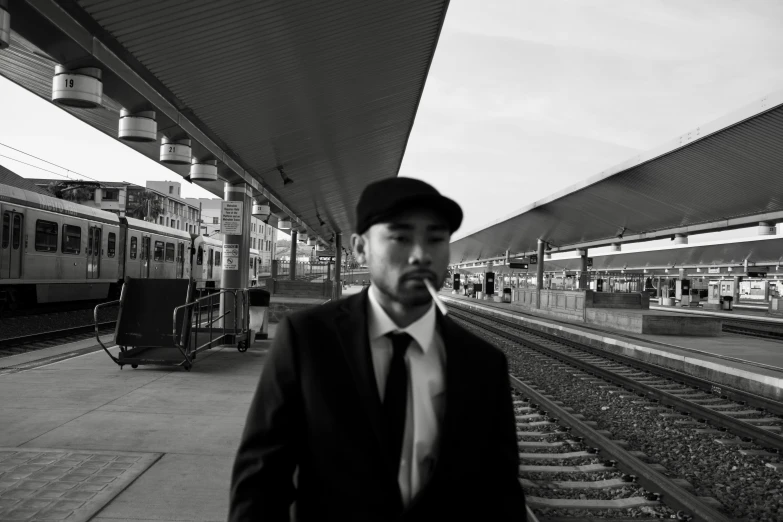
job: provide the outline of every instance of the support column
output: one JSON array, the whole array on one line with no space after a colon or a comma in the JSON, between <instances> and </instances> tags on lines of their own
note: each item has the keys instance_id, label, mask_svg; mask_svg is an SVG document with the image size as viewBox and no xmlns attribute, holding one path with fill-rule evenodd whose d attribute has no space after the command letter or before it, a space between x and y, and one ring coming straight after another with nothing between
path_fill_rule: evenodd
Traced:
<instances>
[{"instance_id":1,"label":"support column","mask_svg":"<svg viewBox=\"0 0 783 522\"><path fill-rule=\"evenodd\" d=\"M537 277L536 282L537 287L540 291L543 287L544 275L544 256L545 242L539 239L537 245L537 251L538 263L536 267L536 273Z\"/></svg>"},{"instance_id":2,"label":"support column","mask_svg":"<svg viewBox=\"0 0 783 522\"><path fill-rule=\"evenodd\" d=\"M662 298L661 291L661 278L660 275L657 279L657 295L659 299Z\"/></svg>"},{"instance_id":3,"label":"support column","mask_svg":"<svg viewBox=\"0 0 783 522\"><path fill-rule=\"evenodd\" d=\"M335 242L334 246L335 250L335 278L333 298L337 299L341 297L342 293L342 282L341 280L343 276L342 271L342 245L341 240L342 234L338 232L335 236Z\"/></svg>"},{"instance_id":4,"label":"support column","mask_svg":"<svg viewBox=\"0 0 783 522\"><path fill-rule=\"evenodd\" d=\"M296 276L296 250L298 241L297 240L297 231L292 228L290 233L291 237L291 253L289 263L289 272L290 280L295 280Z\"/></svg>"},{"instance_id":5,"label":"support column","mask_svg":"<svg viewBox=\"0 0 783 522\"><path fill-rule=\"evenodd\" d=\"M579 278L578 287L580 290L584 290L588 289L587 279L588 279L588 265L587 261L588 257L588 253L587 249L580 249L581 270Z\"/></svg>"},{"instance_id":6,"label":"support column","mask_svg":"<svg viewBox=\"0 0 783 522\"><path fill-rule=\"evenodd\" d=\"M734 276L734 284L733 297L733 301L732 305L734 306L738 304L739 304L739 299L740 293L739 286L741 279L739 276Z\"/></svg>"},{"instance_id":7,"label":"support column","mask_svg":"<svg viewBox=\"0 0 783 522\"><path fill-rule=\"evenodd\" d=\"M243 289L249 286L250 255L251 197L252 193L250 187L244 183L235 184L225 183L224 190L224 201L240 203L239 222L239 234L222 234L223 240L223 251L221 257L221 289ZM233 327L235 320L234 300L232 294L223 294L221 300L220 315L228 313L223 319L227 327ZM221 215L221 228L224 232L227 227L225 221ZM240 312L244 305L240 296L237 302ZM241 329L243 318L239 316L237 324ZM235 258L234 254L239 254Z\"/></svg>"}]
</instances>

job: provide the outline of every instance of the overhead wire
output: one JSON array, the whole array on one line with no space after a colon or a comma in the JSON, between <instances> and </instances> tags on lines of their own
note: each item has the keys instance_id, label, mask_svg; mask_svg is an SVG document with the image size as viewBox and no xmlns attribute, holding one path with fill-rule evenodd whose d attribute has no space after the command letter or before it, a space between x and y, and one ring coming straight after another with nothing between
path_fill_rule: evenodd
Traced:
<instances>
[{"instance_id":1,"label":"overhead wire","mask_svg":"<svg viewBox=\"0 0 783 522\"><path fill-rule=\"evenodd\" d=\"M98 180L74 171L51 162L1 142L0 145L35 159L66 171L67 172L86 179L100 183ZM38 169L69 179L74 179L65 174L55 172L36 165L30 164L12 157L0 154L1 156Z\"/></svg>"}]
</instances>

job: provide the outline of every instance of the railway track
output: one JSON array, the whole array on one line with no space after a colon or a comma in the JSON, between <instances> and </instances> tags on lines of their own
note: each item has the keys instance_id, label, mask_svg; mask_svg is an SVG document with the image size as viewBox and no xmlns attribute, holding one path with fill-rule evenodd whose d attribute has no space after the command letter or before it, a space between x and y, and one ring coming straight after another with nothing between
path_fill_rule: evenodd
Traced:
<instances>
[{"instance_id":1,"label":"railway track","mask_svg":"<svg viewBox=\"0 0 783 522\"><path fill-rule=\"evenodd\" d=\"M4 339L0 340L0 358L24 353L80 340L94 336L95 332L95 324L88 324L61 329L57 329ZM116 321L108 321L97 324L101 332L109 333L116 326Z\"/></svg>"},{"instance_id":2,"label":"railway track","mask_svg":"<svg viewBox=\"0 0 783 522\"><path fill-rule=\"evenodd\" d=\"M531 329L510 321L471 310L469 314L460 311L460 307L449 304L450 308L455 311L454 317L567 364L572 367L646 398L651 399L662 405L671 407L704 422L708 422L741 438L743 442L754 442L764 448L783 452L783 403L743 391L716 384L687 374L595 348ZM479 318L504 327L502 328L482 322Z\"/></svg>"},{"instance_id":3,"label":"railway track","mask_svg":"<svg viewBox=\"0 0 783 522\"><path fill-rule=\"evenodd\" d=\"M772 521L783 519L783 510L778 493L783 467L780 456L783 405L777 402L652 365L579 344L471 309L467 314L459 311L459 304L448 303L454 318L493 342L507 352L511 374L530 379L557 398L595 419L622 439L628 439L631 448L649 453L652 467L660 473L680 477L692 484L697 497L707 496L719 499L721 512L735 519ZM539 507L538 517L547 521L614 519L623 520L650 516L657 507L649 506L625 515L620 511L576 510L578 503L574 500L572 508ZM563 482L573 482L569 477L539 475L533 479L545 481L532 489L526 485L528 495L572 499L611 498L595 490L567 493ZM561 414L537 400L536 404L552 418L563 419ZM641 497L626 487L615 493ZM674 506L686 520L691 511ZM664 492L652 486L645 486L647 491ZM604 451L598 455L616 461ZM680 489L691 487L681 482ZM597 481L600 474L591 476Z\"/></svg>"},{"instance_id":4,"label":"railway track","mask_svg":"<svg viewBox=\"0 0 783 522\"><path fill-rule=\"evenodd\" d=\"M525 489L527 503L541 522L553 522L563 520L594 520L605 517L616 520L662 518L708 522L721 522L730 520L716 508L718 500L696 496L687 481L666 476L660 466L646 463L644 454L625 449L624 441L612 440L608 434L595 429L592 422L543 393L535 386L512 376L511 383L514 392L520 462L520 481Z\"/></svg>"},{"instance_id":5,"label":"railway track","mask_svg":"<svg viewBox=\"0 0 783 522\"><path fill-rule=\"evenodd\" d=\"M744 335L763 338L780 341L783 341L783 327L781 327L760 321L746 320L723 320L722 331L729 333Z\"/></svg>"}]
</instances>

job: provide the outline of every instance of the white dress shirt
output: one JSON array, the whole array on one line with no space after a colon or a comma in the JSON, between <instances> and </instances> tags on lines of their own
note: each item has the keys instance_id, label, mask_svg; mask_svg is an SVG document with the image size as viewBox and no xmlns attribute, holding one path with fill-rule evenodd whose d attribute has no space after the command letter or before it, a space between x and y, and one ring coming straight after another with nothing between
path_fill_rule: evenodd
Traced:
<instances>
[{"instance_id":1,"label":"white dress shirt","mask_svg":"<svg viewBox=\"0 0 783 522\"><path fill-rule=\"evenodd\" d=\"M431 476L437 456L439 432L439 422L442 418L445 404L445 381L444 377L445 353L443 342L436 326L436 308L434 302L424 316L405 328L400 329L384 310L375 294L379 290L372 285L369 290L368 328L374 371L380 397L383 403L386 383L392 354L392 341L385 335L391 332L407 332L413 339L404 356L409 377L408 397L405 428L398 480L404 504L408 504L423 487Z\"/></svg>"}]
</instances>

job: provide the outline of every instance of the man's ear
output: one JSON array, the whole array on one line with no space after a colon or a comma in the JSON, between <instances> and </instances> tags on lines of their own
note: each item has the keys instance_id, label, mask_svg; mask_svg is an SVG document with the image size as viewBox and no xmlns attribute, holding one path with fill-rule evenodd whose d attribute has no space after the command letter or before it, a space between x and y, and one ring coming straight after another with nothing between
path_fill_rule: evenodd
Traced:
<instances>
[{"instance_id":1,"label":"man's ear","mask_svg":"<svg viewBox=\"0 0 783 522\"><path fill-rule=\"evenodd\" d=\"M351 247L354 255L357 261L360 265L364 265L366 262L366 238L363 236L355 233L351 235Z\"/></svg>"}]
</instances>

